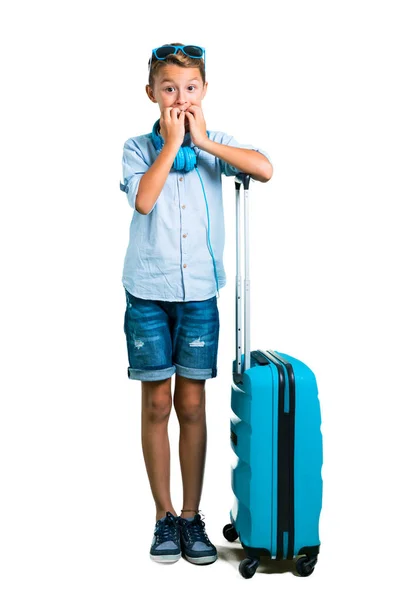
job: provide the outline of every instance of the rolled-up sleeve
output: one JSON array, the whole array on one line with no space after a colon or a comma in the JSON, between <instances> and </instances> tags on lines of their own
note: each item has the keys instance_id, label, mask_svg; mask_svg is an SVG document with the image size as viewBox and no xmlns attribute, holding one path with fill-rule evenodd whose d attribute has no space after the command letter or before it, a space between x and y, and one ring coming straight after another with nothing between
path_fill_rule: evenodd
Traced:
<instances>
[{"instance_id":1,"label":"rolled-up sleeve","mask_svg":"<svg viewBox=\"0 0 400 600\"><path fill-rule=\"evenodd\" d=\"M122 172L123 182L129 205L135 210L135 202L140 181L143 174L148 170L149 166L145 161L139 148L135 147L131 139L124 143L123 149L122 168Z\"/></svg>"},{"instance_id":2,"label":"rolled-up sleeve","mask_svg":"<svg viewBox=\"0 0 400 600\"><path fill-rule=\"evenodd\" d=\"M234 147L254 150L264 155L272 165L272 162L267 152L261 148L246 144L241 144L233 137L225 133L224 132L220 143ZM236 176L240 172L237 168L232 165L221 159L217 159L220 161L221 172L227 176Z\"/></svg>"}]
</instances>

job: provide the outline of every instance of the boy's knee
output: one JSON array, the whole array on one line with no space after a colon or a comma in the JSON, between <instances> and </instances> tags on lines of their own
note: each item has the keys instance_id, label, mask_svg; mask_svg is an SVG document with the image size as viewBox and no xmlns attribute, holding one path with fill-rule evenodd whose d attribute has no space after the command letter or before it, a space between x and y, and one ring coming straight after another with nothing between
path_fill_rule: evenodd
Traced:
<instances>
[{"instance_id":1,"label":"boy's knee","mask_svg":"<svg viewBox=\"0 0 400 600\"><path fill-rule=\"evenodd\" d=\"M178 418L180 424L194 424L199 422L203 420L204 416L204 412L200 406L184 406L176 410Z\"/></svg>"},{"instance_id":2,"label":"boy's knee","mask_svg":"<svg viewBox=\"0 0 400 600\"><path fill-rule=\"evenodd\" d=\"M183 394L175 395L174 400L174 405L178 419L182 423L195 423L204 418L205 409L204 392L204 387L198 386L196 394L186 395Z\"/></svg>"},{"instance_id":3,"label":"boy's knee","mask_svg":"<svg viewBox=\"0 0 400 600\"><path fill-rule=\"evenodd\" d=\"M146 418L153 422L160 422L168 420L172 407L171 384L171 378L160 381L142 382L142 408Z\"/></svg>"}]
</instances>

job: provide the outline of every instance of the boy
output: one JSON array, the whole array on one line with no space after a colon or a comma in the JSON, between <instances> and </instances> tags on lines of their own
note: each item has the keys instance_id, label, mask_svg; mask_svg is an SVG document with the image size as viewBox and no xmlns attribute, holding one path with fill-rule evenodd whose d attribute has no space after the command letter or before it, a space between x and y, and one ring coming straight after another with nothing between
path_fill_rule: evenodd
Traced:
<instances>
[{"instance_id":1,"label":"boy","mask_svg":"<svg viewBox=\"0 0 400 600\"><path fill-rule=\"evenodd\" d=\"M265 152L252 146L239 145L230 135L216 131L207 131L202 106L208 85L205 79L205 51L202 47L167 44L153 50L149 63L149 84L145 86L149 99L160 107L160 118L154 125L152 133L131 138L124 143L122 188L127 194L129 204L134 209L122 280L126 295L125 330L129 360L128 378L141 380L142 400L142 448L150 485L156 508L156 523L150 551L151 558L159 562L176 562L182 554L193 564L209 564L217 560L217 551L206 534L204 520L199 513L206 449L205 379L216 377L219 328L219 317L216 292L227 283L223 265L224 223L220 173L233 177L238 172L247 172L256 180L266 182L272 177L272 166ZM179 452L183 486L183 506L179 517L174 509L170 494L170 454L167 425L173 402L180 426ZM171 378L176 374L173 400L171 393Z\"/></svg>"}]
</instances>

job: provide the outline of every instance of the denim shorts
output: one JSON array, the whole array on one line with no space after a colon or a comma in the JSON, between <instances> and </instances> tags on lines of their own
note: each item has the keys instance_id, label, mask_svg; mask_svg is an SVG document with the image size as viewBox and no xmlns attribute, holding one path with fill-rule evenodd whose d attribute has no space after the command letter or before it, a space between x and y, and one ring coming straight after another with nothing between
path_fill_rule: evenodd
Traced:
<instances>
[{"instance_id":1,"label":"denim shorts","mask_svg":"<svg viewBox=\"0 0 400 600\"><path fill-rule=\"evenodd\" d=\"M219 314L216 296L202 301L162 301L138 298L132 295L124 287L126 296L126 307L124 325L129 361L128 378L146 381L162 380L171 377L174 373L192 379L205 379L217 377L217 359L219 332Z\"/></svg>"}]
</instances>

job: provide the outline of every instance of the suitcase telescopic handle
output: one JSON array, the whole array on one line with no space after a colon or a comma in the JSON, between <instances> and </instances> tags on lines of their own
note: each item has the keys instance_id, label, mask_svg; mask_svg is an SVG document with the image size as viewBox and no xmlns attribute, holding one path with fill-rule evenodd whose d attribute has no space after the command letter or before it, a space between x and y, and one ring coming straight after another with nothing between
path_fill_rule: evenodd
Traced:
<instances>
[{"instance_id":1,"label":"suitcase telescopic handle","mask_svg":"<svg viewBox=\"0 0 400 600\"><path fill-rule=\"evenodd\" d=\"M236 373L233 374L239 376L250 367L250 289L249 266L249 209L248 196L250 181L250 175L246 173L239 173L235 178L236 200L236 311L235 315L236 329ZM242 308L241 261L241 223L240 200L240 188L243 183L244 191L244 244L245 250L244 254L245 262L244 299L244 369L242 371Z\"/></svg>"},{"instance_id":2,"label":"suitcase telescopic handle","mask_svg":"<svg viewBox=\"0 0 400 600\"><path fill-rule=\"evenodd\" d=\"M235 183L236 189L240 189L240 185L243 183L245 191L249 189L250 179L251 175L244 173L239 173L239 174L235 176Z\"/></svg>"}]
</instances>

